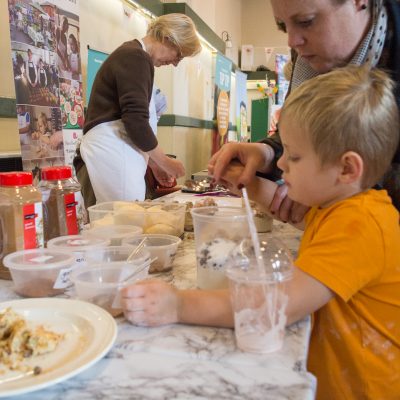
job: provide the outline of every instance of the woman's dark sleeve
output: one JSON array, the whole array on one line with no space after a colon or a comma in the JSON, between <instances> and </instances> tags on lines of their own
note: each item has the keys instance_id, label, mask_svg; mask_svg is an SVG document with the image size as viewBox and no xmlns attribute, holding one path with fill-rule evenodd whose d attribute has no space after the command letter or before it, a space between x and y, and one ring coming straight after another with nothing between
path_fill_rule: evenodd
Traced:
<instances>
[{"instance_id":1,"label":"woman's dark sleeve","mask_svg":"<svg viewBox=\"0 0 400 400\"><path fill-rule=\"evenodd\" d=\"M257 176L263 177L275 181L281 179L282 171L277 167L277 163L278 159L282 156L283 149L279 133L279 127L276 132L272 135L266 138L261 140L260 142L271 146L274 151L274 158L272 162L272 169L270 173L266 174L257 172Z\"/></svg>"}]
</instances>

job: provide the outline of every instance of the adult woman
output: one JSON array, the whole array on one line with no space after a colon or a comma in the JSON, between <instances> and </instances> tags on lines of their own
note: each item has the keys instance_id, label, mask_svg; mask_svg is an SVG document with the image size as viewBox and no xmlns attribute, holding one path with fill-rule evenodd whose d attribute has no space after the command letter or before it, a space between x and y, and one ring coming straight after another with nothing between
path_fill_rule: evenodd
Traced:
<instances>
[{"instance_id":1,"label":"adult woman","mask_svg":"<svg viewBox=\"0 0 400 400\"><path fill-rule=\"evenodd\" d=\"M271 0L274 15L279 29L288 33L288 44L298 55L294 62L291 84L291 89L299 86L302 82L341 66L349 64L359 65L368 63L373 67L382 68L390 72L397 85L395 91L397 102L400 107L400 59L398 55L400 51L400 4L398 0L308 0L300 2L296 0ZM276 166L276 161L282 153L282 148L278 134L274 137L263 140L264 144L227 144L210 159L209 171L217 181L223 181L229 186L247 185L253 179L256 172L268 174L268 177L274 180L279 179L280 173ZM298 222L303 218L307 209L294 203L286 196L287 190L286 185L281 185L268 209L284 221ZM400 210L400 151L398 150L394 158L391 169L385 178L383 186L387 189L396 207ZM229 162L234 159L238 159L244 167L234 174L227 174Z\"/></svg>"},{"instance_id":2,"label":"adult woman","mask_svg":"<svg viewBox=\"0 0 400 400\"><path fill-rule=\"evenodd\" d=\"M83 138L79 152L87 170L87 175L78 155L75 161L78 177L81 182L86 205L95 202L87 184L89 179L97 202L116 200L143 200L145 195L145 184L144 177L149 157L172 177L176 178L185 175L182 163L166 156L159 146L149 123L149 105L152 93L154 73L154 67L171 64L177 66L183 57L195 55L202 49L192 19L182 14L168 14L160 17L149 24L145 38L141 40L134 40L124 43L111 54L102 65L95 78L89 103Z\"/></svg>"},{"instance_id":3,"label":"adult woman","mask_svg":"<svg viewBox=\"0 0 400 400\"><path fill-rule=\"evenodd\" d=\"M38 75L37 66L33 59L33 55L31 49L28 49L27 54L28 55L28 59L26 62L26 67L25 69L27 73L26 74L29 83L31 88L35 87L38 83Z\"/></svg>"},{"instance_id":4,"label":"adult woman","mask_svg":"<svg viewBox=\"0 0 400 400\"><path fill-rule=\"evenodd\" d=\"M58 61L59 69L62 71L69 71L69 65L67 49L67 34L69 27L68 17L64 16L63 15L61 25L56 30L56 42Z\"/></svg>"}]
</instances>

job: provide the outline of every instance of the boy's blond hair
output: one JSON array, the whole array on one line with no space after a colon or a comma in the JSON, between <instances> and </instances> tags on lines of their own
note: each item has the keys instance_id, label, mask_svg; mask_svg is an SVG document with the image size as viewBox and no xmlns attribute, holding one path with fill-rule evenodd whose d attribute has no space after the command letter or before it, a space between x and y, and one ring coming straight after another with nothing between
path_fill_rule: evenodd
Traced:
<instances>
[{"instance_id":1,"label":"boy's blond hair","mask_svg":"<svg viewBox=\"0 0 400 400\"><path fill-rule=\"evenodd\" d=\"M199 40L195 26L191 18L183 14L177 13L172 13L170 14L162 15L150 23L147 30L147 34L163 44L167 40L177 47L181 57L193 56L200 52L202 47Z\"/></svg>"},{"instance_id":2,"label":"boy's blond hair","mask_svg":"<svg viewBox=\"0 0 400 400\"><path fill-rule=\"evenodd\" d=\"M285 102L280 119L289 117L298 124L309 136L313 147L320 160L322 165L337 162L346 151L353 151L359 154L364 162L364 171L361 184L363 189L371 187L379 181L389 167L398 145L399 139L399 113L393 92L394 84L385 72L377 69L372 70L367 66L347 66L314 78L304 83L290 94Z\"/></svg>"}]
</instances>

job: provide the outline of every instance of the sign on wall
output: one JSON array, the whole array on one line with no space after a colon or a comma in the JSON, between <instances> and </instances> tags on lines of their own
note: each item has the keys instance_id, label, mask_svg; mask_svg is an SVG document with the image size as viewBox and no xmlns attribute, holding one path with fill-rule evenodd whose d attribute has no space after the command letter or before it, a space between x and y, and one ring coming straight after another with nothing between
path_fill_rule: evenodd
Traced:
<instances>
[{"instance_id":1,"label":"sign on wall","mask_svg":"<svg viewBox=\"0 0 400 400\"><path fill-rule=\"evenodd\" d=\"M65 155L65 132L69 129L74 129L77 140L82 134L84 118L81 64L80 53L79 0L48 0L44 1L20 0L8 0L12 62L16 95L18 125L23 165L25 170L33 170L36 174L44 166L65 164L71 157ZM73 146L69 137L69 147Z\"/></svg>"},{"instance_id":2,"label":"sign on wall","mask_svg":"<svg viewBox=\"0 0 400 400\"><path fill-rule=\"evenodd\" d=\"M237 137L238 141L243 142L247 142L249 138L247 123L247 75L237 69L235 73L236 77L236 117Z\"/></svg>"},{"instance_id":3,"label":"sign on wall","mask_svg":"<svg viewBox=\"0 0 400 400\"><path fill-rule=\"evenodd\" d=\"M232 61L217 53L216 62L214 94L214 119L217 123L217 133L214 137L213 146L213 152L217 151L220 147L227 139L227 135L229 127L230 92L231 88L231 75Z\"/></svg>"},{"instance_id":4,"label":"sign on wall","mask_svg":"<svg viewBox=\"0 0 400 400\"><path fill-rule=\"evenodd\" d=\"M87 78L86 99L86 103L88 104L94 80L97 73L103 63L109 54L96 50L88 48L88 55L87 74Z\"/></svg>"}]
</instances>

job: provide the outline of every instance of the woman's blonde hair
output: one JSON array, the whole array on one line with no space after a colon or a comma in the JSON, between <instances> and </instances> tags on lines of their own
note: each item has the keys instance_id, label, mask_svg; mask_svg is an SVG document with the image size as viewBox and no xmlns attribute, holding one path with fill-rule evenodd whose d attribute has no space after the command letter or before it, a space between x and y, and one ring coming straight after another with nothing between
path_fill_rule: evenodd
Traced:
<instances>
[{"instance_id":1,"label":"woman's blonde hair","mask_svg":"<svg viewBox=\"0 0 400 400\"><path fill-rule=\"evenodd\" d=\"M386 73L377 69L372 70L367 66L347 66L319 76L303 83L288 96L281 113L281 123L288 117L295 121L310 138L313 147L320 160L322 165L337 162L346 151L353 151L360 155L364 162L364 172L362 180L362 187L367 188L375 185L388 169L399 143L399 112L393 92L394 84Z\"/></svg>"},{"instance_id":2,"label":"woman's blonde hair","mask_svg":"<svg viewBox=\"0 0 400 400\"><path fill-rule=\"evenodd\" d=\"M172 13L170 14L162 15L150 23L147 30L147 34L163 44L167 40L178 49L181 57L193 56L201 51L201 46L194 23L191 18L183 14L177 13Z\"/></svg>"}]
</instances>

